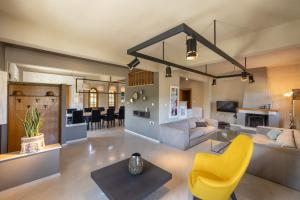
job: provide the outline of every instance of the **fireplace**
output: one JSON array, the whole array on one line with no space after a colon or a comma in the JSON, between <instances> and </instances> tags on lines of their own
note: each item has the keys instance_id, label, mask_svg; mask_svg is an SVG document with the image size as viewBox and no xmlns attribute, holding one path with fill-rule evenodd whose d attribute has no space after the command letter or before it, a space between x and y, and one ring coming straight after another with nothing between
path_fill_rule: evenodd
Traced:
<instances>
[{"instance_id":1,"label":"fireplace","mask_svg":"<svg viewBox=\"0 0 300 200\"><path fill-rule=\"evenodd\" d=\"M268 115L254 114L246 114L245 122L246 126L251 127L264 126L268 126L269 124L269 117Z\"/></svg>"}]
</instances>

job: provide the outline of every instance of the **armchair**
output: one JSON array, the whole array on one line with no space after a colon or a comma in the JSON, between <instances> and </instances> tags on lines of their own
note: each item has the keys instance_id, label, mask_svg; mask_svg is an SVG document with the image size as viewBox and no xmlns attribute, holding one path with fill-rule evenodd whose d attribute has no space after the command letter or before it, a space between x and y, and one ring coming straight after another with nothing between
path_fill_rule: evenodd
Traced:
<instances>
[{"instance_id":1,"label":"armchair","mask_svg":"<svg viewBox=\"0 0 300 200\"><path fill-rule=\"evenodd\" d=\"M221 155L217 155L205 153L199 153L196 155L193 168L189 176L189 188L194 197L205 200L228 200L230 196L235 200L234 189L235 189L246 170L251 158L253 150L253 144L252 140L249 136L243 135L238 135L229 146L227 150Z\"/></svg>"}]
</instances>

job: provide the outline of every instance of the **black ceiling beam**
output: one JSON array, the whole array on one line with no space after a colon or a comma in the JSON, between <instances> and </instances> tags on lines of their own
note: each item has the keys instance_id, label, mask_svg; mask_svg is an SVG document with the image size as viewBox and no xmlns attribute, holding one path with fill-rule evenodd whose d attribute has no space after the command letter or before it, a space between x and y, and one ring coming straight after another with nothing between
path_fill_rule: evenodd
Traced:
<instances>
[{"instance_id":1,"label":"black ceiling beam","mask_svg":"<svg viewBox=\"0 0 300 200\"><path fill-rule=\"evenodd\" d=\"M162 60L158 58L147 55L141 53L135 52L134 52L130 55L144 59L158 63L165 65L166 65L177 68L187 71L199 74L206 76L207 76L214 78L218 78L215 76L210 74L197 70L180 65L164 60Z\"/></svg>"},{"instance_id":2,"label":"black ceiling beam","mask_svg":"<svg viewBox=\"0 0 300 200\"><path fill-rule=\"evenodd\" d=\"M241 73L237 74L223 75L215 77L218 79L223 78L237 77L240 77L241 75Z\"/></svg>"},{"instance_id":3,"label":"black ceiling beam","mask_svg":"<svg viewBox=\"0 0 300 200\"><path fill-rule=\"evenodd\" d=\"M215 78L225 78L225 76L231 76L229 77L238 76L237 74L235 75L231 75L217 76L202 72L198 70L196 70L180 65L157 58L136 52L162 41L183 32L184 33L196 39L197 41L211 50L228 61L242 70L247 72L250 76L251 74L243 65L233 58L220 49L215 45L201 35L185 24L183 23L150 39L131 48L127 50L127 54L138 57L155 62L162 64L169 65L183 70L192 72L196 73Z\"/></svg>"}]
</instances>

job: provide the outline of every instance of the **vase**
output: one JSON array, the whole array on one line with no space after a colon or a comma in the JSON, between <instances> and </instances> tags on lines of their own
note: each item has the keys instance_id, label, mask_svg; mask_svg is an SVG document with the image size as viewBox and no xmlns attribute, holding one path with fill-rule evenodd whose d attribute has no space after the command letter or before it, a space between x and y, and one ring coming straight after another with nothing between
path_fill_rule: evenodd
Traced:
<instances>
[{"instance_id":1,"label":"vase","mask_svg":"<svg viewBox=\"0 0 300 200\"><path fill-rule=\"evenodd\" d=\"M21 140L21 149L20 154L24 154L33 153L37 152L43 149L45 146L44 138L44 134L40 134L40 135L32 137L22 137Z\"/></svg>"},{"instance_id":2,"label":"vase","mask_svg":"<svg viewBox=\"0 0 300 200\"><path fill-rule=\"evenodd\" d=\"M134 153L129 159L128 169L131 174L136 175L141 174L143 170L143 160L140 154L141 153Z\"/></svg>"}]
</instances>

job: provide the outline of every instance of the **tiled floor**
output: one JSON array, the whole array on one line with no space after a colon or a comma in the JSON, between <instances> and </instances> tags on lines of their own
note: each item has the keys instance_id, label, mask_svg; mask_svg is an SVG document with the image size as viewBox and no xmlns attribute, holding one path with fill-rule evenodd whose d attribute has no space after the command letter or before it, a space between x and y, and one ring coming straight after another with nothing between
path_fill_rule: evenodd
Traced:
<instances>
[{"instance_id":1,"label":"tiled floor","mask_svg":"<svg viewBox=\"0 0 300 200\"><path fill-rule=\"evenodd\" d=\"M72 144L61 149L61 175L47 178L4 191L0 193L0 199L15 200L46 200L50 199L61 200L59 199L72 200L83 199L94 200L107 199L90 177L90 172L94 170L111 164L128 157L134 152L140 152L144 158L169 171L173 174L173 179L160 189L146 199L183 200L188 199L187 176L192 165L194 154L198 151L209 151L210 145L209 141L203 143L186 151L179 150L166 146L162 144L154 143L145 139L126 133L120 128L112 128L110 129L99 130L89 132L89 140ZM236 191L237 196L239 200L283 200L300 200L300 192L295 191L277 184L246 174L242 179Z\"/></svg>"}]
</instances>

